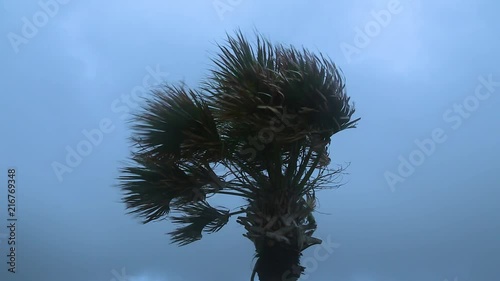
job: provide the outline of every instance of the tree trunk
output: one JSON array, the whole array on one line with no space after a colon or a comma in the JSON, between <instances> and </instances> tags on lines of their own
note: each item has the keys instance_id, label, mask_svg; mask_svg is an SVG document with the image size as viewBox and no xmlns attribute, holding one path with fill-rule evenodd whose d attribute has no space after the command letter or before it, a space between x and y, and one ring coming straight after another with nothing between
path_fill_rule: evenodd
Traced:
<instances>
[{"instance_id":1,"label":"tree trunk","mask_svg":"<svg viewBox=\"0 0 500 281\"><path fill-rule=\"evenodd\" d=\"M304 269L304 268L300 266L300 258L301 254L300 251L291 249L290 246L282 243L277 243L272 240L268 240L269 243L265 243L257 253L258 258L256 262L255 269L260 281L296 281L300 276Z\"/></svg>"}]
</instances>

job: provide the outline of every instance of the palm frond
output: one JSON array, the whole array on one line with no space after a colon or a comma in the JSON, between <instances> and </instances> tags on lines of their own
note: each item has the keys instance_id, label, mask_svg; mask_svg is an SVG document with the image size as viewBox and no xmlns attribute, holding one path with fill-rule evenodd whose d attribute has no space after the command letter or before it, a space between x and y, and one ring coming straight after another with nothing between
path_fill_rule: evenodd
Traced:
<instances>
[{"instance_id":1,"label":"palm frond","mask_svg":"<svg viewBox=\"0 0 500 281\"><path fill-rule=\"evenodd\" d=\"M133 128L135 132L134 139L140 153L147 153L152 157L160 159L187 160L202 160L210 162L218 161L222 156L222 146L213 116L202 96L194 91L183 87L165 86L153 92L153 98L148 102L143 111L135 115Z\"/></svg>"},{"instance_id":2,"label":"palm frond","mask_svg":"<svg viewBox=\"0 0 500 281\"><path fill-rule=\"evenodd\" d=\"M196 241L202 238L202 232L213 233L219 231L228 222L229 216L229 210L223 210L217 209L211 206L206 201L202 201L183 206L177 209L185 215L179 216L175 216L171 218L171 222L178 224L188 224L169 233L172 237L172 243L176 243L182 246Z\"/></svg>"},{"instance_id":3,"label":"palm frond","mask_svg":"<svg viewBox=\"0 0 500 281\"><path fill-rule=\"evenodd\" d=\"M167 216L171 207L182 205L193 202L204 200L207 193L216 193L220 188L221 182L219 178L215 176L213 170L209 167L205 167L199 164L194 164L188 163L180 164L170 161L165 161L159 162L137 154L133 159L135 161L127 167L122 169L122 174L119 178L122 191L124 192L123 199L130 213L137 215L144 218L143 224Z\"/></svg>"},{"instance_id":4,"label":"palm frond","mask_svg":"<svg viewBox=\"0 0 500 281\"><path fill-rule=\"evenodd\" d=\"M274 45L260 36L257 37L257 45L252 45L240 32L234 37L228 36L227 45L220 46L221 53L214 61L216 68L212 70L212 74L205 88L210 95L208 102L224 138L230 141L229 150L243 152L238 155L232 154L233 157L243 158L254 165L267 170L269 152L280 149L282 155L288 154L294 143L304 144L308 138L318 140L314 144L316 153L313 158L321 157L321 166L329 163L327 154L318 152L328 144L332 135L342 130L355 127L358 119L352 120L355 109L345 91L344 79L341 72L331 60L322 55L316 55L304 49L300 50L278 44ZM263 131L270 135L266 140L262 140ZM276 129L277 123L280 128Z\"/></svg>"}]
</instances>

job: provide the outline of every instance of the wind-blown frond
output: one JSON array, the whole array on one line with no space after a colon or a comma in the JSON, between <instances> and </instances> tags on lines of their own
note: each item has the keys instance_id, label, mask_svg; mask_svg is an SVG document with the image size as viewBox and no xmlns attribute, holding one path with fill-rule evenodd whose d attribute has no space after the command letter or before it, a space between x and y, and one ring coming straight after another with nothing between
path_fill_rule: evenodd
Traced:
<instances>
[{"instance_id":1,"label":"wind-blown frond","mask_svg":"<svg viewBox=\"0 0 500 281\"><path fill-rule=\"evenodd\" d=\"M135 116L133 127L135 131L134 139L140 153L146 153L154 158L161 159L182 160L216 161L220 159L222 151L222 146L213 116L206 103L198 93L183 87L166 86L154 91L152 99L148 102L143 111Z\"/></svg>"},{"instance_id":2,"label":"wind-blown frond","mask_svg":"<svg viewBox=\"0 0 500 281\"><path fill-rule=\"evenodd\" d=\"M206 201L201 201L196 203L185 205L179 208L180 213L181 212L185 214L181 216L175 216L171 218L172 222L178 224L188 224L169 233L172 235L172 243L177 243L180 245L186 245L202 238L202 232L212 233L220 230L228 222L229 216L229 210L220 210L210 206Z\"/></svg>"},{"instance_id":3,"label":"wind-blown frond","mask_svg":"<svg viewBox=\"0 0 500 281\"><path fill-rule=\"evenodd\" d=\"M344 129L354 127L359 119L351 120L354 110L346 93L342 75L333 62L322 55L318 56L306 50L300 51L294 48L280 45L274 46L265 39L258 38L255 48L240 33L235 37L229 37L227 46L220 46L221 52L214 62L217 67L213 71L206 90L211 94L210 105L219 121L225 123L231 135L245 139L249 135L257 135L265 128L274 129L274 142L292 142L302 138L311 133L320 134L325 140L335 133ZM277 130L271 127L281 125L285 128Z\"/></svg>"},{"instance_id":4,"label":"wind-blown frond","mask_svg":"<svg viewBox=\"0 0 500 281\"><path fill-rule=\"evenodd\" d=\"M119 179L121 180L121 187L124 193L123 201L126 203L127 209L131 209L130 213L139 215L137 216L145 218L144 223L159 219L169 213L171 207L180 205L205 199L207 193L214 192L218 190L221 181L216 177L210 167L186 163L182 165L171 162L156 162L149 158L138 156L134 158L134 164L122 169L122 174Z\"/></svg>"},{"instance_id":5,"label":"wind-blown frond","mask_svg":"<svg viewBox=\"0 0 500 281\"><path fill-rule=\"evenodd\" d=\"M331 60L322 55L316 55L308 51L280 45L274 45L259 36L255 47L240 32L235 37L228 37L227 45L220 46L221 52L214 61L215 67L205 89L209 94L208 103L224 139L229 140L226 144L231 161L242 158L245 165L250 165L262 171L267 171L268 176L279 180L281 171L277 165L284 165L292 170L284 173L289 177L303 177L311 174L318 166L326 166L331 162L326 149L332 135L342 130L355 127L359 119L351 120L355 111L345 91L344 79L341 72ZM303 146L313 149L308 153L299 153ZM307 157L302 168L296 166L296 162L300 161ZM303 168L314 166L312 170Z\"/></svg>"}]
</instances>

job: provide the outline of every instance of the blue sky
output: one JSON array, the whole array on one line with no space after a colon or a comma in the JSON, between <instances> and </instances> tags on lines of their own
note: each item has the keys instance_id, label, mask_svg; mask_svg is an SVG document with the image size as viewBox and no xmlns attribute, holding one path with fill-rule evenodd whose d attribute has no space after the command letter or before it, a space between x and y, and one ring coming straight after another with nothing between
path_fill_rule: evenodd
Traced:
<instances>
[{"instance_id":1,"label":"blue sky","mask_svg":"<svg viewBox=\"0 0 500 281\"><path fill-rule=\"evenodd\" d=\"M217 43L238 28L251 37L255 28L272 41L301 46L330 56L345 73L348 93L356 104L356 116L362 118L357 128L333 136L331 148L332 163L351 162L341 189L320 192L317 236L335 246L332 252L305 251L303 261L309 269L303 280L354 281L438 281L493 280L500 275L500 191L499 187L500 125L497 108L500 104L499 35L500 21L497 16L500 4L490 1L400 1L390 0L360 1L259 1L237 0L203 1L98 1L50 0L30 1L0 0L0 64L2 92L0 119L0 179L7 184L7 169L15 166L17 177L16 274L7 272L7 227L0 227L1 280L150 281L223 280L248 280L253 264L253 247L242 235L244 229L233 221L218 233L185 247L170 245L166 234L174 228L167 221L143 225L125 212L116 183L119 168L128 155L130 130L126 120L139 107L135 98L158 83L183 81L194 88L207 75ZM7 188L0 190L0 225L7 225Z\"/></svg>"}]
</instances>

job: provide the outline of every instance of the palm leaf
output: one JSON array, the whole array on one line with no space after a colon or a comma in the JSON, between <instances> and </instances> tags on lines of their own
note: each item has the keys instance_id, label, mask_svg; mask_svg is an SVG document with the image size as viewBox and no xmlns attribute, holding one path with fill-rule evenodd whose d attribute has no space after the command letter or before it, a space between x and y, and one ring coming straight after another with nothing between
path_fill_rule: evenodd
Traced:
<instances>
[{"instance_id":1,"label":"palm leaf","mask_svg":"<svg viewBox=\"0 0 500 281\"><path fill-rule=\"evenodd\" d=\"M220 188L210 188L220 186L220 179L215 177L212 169L198 164L194 164L186 163L182 165L174 162L158 162L139 155L137 155L133 158L134 162L127 167L122 169L122 174L119 178L124 195L122 200L126 203L127 209L130 209L129 213L135 214L144 218L143 224L167 216L171 207L180 206L195 201L204 200L208 193L216 193Z\"/></svg>"},{"instance_id":2,"label":"palm leaf","mask_svg":"<svg viewBox=\"0 0 500 281\"><path fill-rule=\"evenodd\" d=\"M228 222L229 216L229 210L222 210L211 207L206 201L201 201L199 202L183 206L178 209L178 211L184 213L182 216L173 216L171 219L173 223L180 224L188 224L169 233L172 237L172 243L177 243L182 246L198 240L202 238L202 232L213 233L219 231Z\"/></svg>"},{"instance_id":3,"label":"palm leaf","mask_svg":"<svg viewBox=\"0 0 500 281\"><path fill-rule=\"evenodd\" d=\"M153 92L153 98L148 102L143 111L135 115L133 128L135 132L134 140L141 153L147 153L152 157L179 160L179 159L190 160L194 159L214 162L220 159L222 151L221 143L214 119L206 103L199 94L192 90L185 89L185 87L165 86Z\"/></svg>"}]
</instances>

